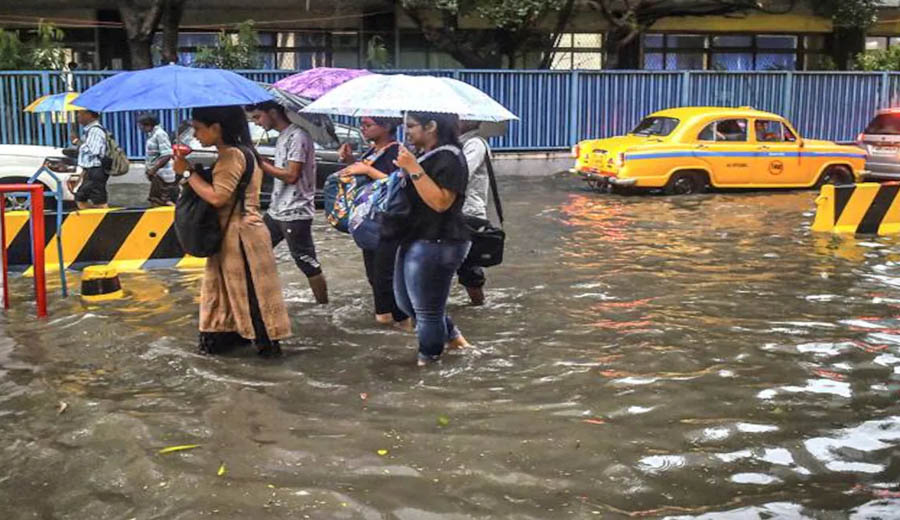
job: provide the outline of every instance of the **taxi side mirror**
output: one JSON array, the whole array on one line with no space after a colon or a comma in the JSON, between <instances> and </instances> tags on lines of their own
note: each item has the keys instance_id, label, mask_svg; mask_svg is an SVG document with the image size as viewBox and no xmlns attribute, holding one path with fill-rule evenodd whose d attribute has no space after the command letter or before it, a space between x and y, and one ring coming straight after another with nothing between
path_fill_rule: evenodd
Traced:
<instances>
[{"instance_id":1,"label":"taxi side mirror","mask_svg":"<svg viewBox=\"0 0 900 520\"><path fill-rule=\"evenodd\" d=\"M799 148L804 148L805 146L805 141L802 139L800 139L798 144Z\"/></svg>"}]
</instances>

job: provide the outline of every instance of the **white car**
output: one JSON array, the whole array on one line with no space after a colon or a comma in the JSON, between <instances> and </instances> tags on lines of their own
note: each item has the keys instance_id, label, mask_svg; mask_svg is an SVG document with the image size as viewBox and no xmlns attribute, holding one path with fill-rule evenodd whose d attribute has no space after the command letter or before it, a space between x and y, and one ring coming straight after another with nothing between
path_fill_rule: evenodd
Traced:
<instances>
[{"instance_id":1,"label":"white car","mask_svg":"<svg viewBox=\"0 0 900 520\"><path fill-rule=\"evenodd\" d=\"M74 199L71 189L80 176L74 160L65 156L62 149L48 146L0 144L0 184L26 183L31 176L41 170L37 180L45 186L45 191L56 192L57 182L47 170L51 171L61 180L63 199L67 206L71 206ZM21 207L22 201L17 198L7 197L11 207ZM55 205L55 196L46 196L45 201L49 209L53 209Z\"/></svg>"}]
</instances>

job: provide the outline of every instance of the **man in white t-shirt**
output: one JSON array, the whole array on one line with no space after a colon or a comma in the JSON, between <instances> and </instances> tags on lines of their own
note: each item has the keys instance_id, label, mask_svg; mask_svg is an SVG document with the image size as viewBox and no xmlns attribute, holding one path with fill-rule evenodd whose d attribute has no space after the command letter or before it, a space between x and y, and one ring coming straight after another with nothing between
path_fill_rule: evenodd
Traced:
<instances>
[{"instance_id":1,"label":"man in white t-shirt","mask_svg":"<svg viewBox=\"0 0 900 520\"><path fill-rule=\"evenodd\" d=\"M327 284L320 264L317 258L311 230L312 221L315 211L316 163L314 143L309 133L290 121L287 117L284 107L271 100L247 108L255 123L267 130L275 129L280 132L276 142L274 164L262 160L261 167L264 173L274 177L272 198L264 220L271 234L273 247L285 240L296 264L306 276L317 303L324 304L328 302Z\"/></svg>"},{"instance_id":2,"label":"man in white t-shirt","mask_svg":"<svg viewBox=\"0 0 900 520\"><path fill-rule=\"evenodd\" d=\"M466 219L478 219L488 222L488 211L489 180L487 162L490 158L490 150L486 141L478 133L479 123L473 122L460 121L460 141L463 146L463 152L467 163L469 174L465 200L462 211ZM483 289L486 279L483 267L470 263L467 258L457 272L459 283L465 287L470 298L472 305L482 305L485 300Z\"/></svg>"}]
</instances>

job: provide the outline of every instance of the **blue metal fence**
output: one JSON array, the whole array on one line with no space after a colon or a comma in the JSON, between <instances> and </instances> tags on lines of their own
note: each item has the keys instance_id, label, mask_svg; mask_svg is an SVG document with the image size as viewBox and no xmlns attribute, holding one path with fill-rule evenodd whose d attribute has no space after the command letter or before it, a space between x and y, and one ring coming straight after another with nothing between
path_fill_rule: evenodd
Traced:
<instances>
[{"instance_id":1,"label":"blue metal fence","mask_svg":"<svg viewBox=\"0 0 900 520\"><path fill-rule=\"evenodd\" d=\"M580 139L615 135L625 133L645 115L660 109L681 106L751 106L785 115L805 137L844 141L855 139L877 108L900 106L900 73L772 72L660 71L631 71L405 70L396 72L454 77L478 87L501 102L522 119L510 125L507 135L493 139L492 145L499 150L539 150L567 148ZM106 71L81 71L68 75L48 71L22 72L0 71L0 143L64 146L71 130L66 125L54 124L39 115L22 113L22 108L38 96L70 90L82 91L116 72ZM103 114L103 120L131 157L143 156L143 138L137 127L134 113ZM236 71L252 80L270 83L289 75L294 71ZM158 113L165 128L171 130L188 117L188 111L163 111Z\"/></svg>"}]
</instances>

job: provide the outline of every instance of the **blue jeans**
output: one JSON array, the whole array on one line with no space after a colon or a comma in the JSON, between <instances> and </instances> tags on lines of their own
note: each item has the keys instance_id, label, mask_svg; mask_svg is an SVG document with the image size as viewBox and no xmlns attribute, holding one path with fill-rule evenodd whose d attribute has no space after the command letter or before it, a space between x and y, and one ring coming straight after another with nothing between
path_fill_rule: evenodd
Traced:
<instances>
[{"instance_id":1,"label":"blue jeans","mask_svg":"<svg viewBox=\"0 0 900 520\"><path fill-rule=\"evenodd\" d=\"M454 276L466 257L471 244L467 241L432 241L418 240L404 245L398 249L394 275L394 290L396 303L402 311L416 320L416 329L419 345L419 356L423 358L434 359L441 355L447 342L458 337L460 333L446 313L446 306Z\"/></svg>"}]
</instances>

